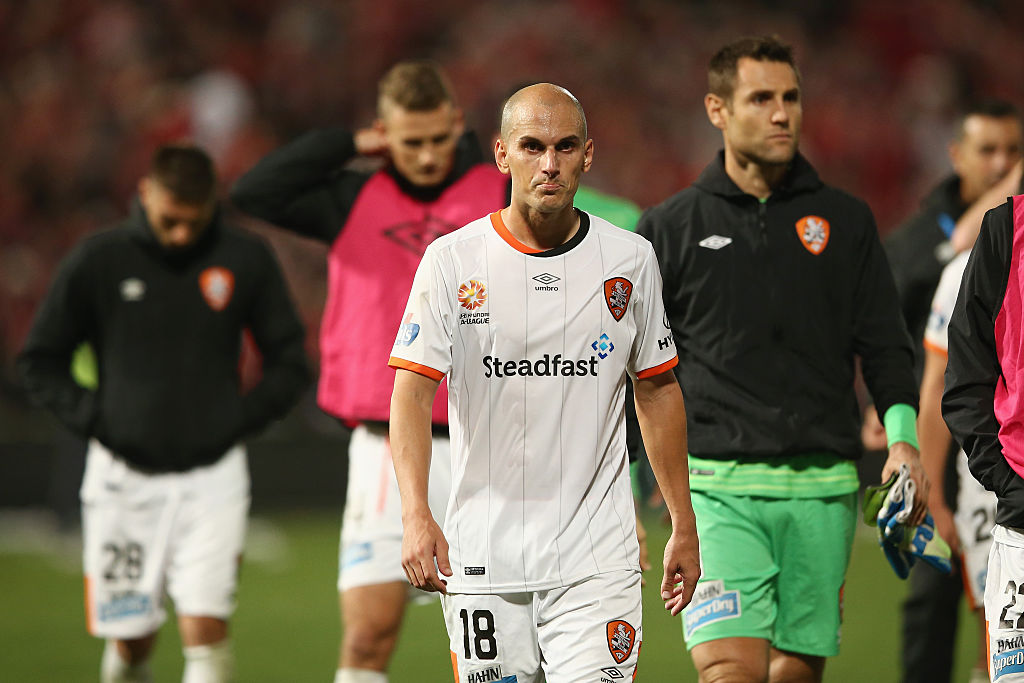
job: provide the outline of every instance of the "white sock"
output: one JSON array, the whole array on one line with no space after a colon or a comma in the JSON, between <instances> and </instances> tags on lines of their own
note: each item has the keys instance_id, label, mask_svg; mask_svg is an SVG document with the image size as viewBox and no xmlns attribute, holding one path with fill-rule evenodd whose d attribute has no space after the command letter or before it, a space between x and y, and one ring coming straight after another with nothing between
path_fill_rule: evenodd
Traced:
<instances>
[{"instance_id":1,"label":"white sock","mask_svg":"<svg viewBox=\"0 0 1024 683\"><path fill-rule=\"evenodd\" d=\"M334 683L388 683L388 679L386 673L373 670L349 668L337 669Z\"/></svg>"},{"instance_id":2,"label":"white sock","mask_svg":"<svg viewBox=\"0 0 1024 683\"><path fill-rule=\"evenodd\" d=\"M185 647L183 649L185 664L182 682L187 683L227 683L233 679L234 669L234 663L229 638L213 644Z\"/></svg>"},{"instance_id":3,"label":"white sock","mask_svg":"<svg viewBox=\"0 0 1024 683\"><path fill-rule=\"evenodd\" d=\"M142 662L131 666L119 655L115 640L107 640L101 662L101 674L100 679L101 683L152 683L153 679L147 662Z\"/></svg>"}]
</instances>

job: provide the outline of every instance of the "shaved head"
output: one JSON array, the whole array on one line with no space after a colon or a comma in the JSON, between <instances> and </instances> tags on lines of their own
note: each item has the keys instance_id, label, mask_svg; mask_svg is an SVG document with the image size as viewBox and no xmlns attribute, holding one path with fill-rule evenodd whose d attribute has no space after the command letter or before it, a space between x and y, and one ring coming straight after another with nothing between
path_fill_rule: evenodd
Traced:
<instances>
[{"instance_id":1,"label":"shaved head","mask_svg":"<svg viewBox=\"0 0 1024 683\"><path fill-rule=\"evenodd\" d=\"M540 116L553 113L560 107L568 105L574 109L577 119L577 129L581 141L587 139L587 125L583 109L576 97L564 88L550 83L540 83L522 88L513 94L505 103L502 110L500 133L501 138L507 141L514 126L525 117L530 118L537 116L540 109Z\"/></svg>"}]
</instances>

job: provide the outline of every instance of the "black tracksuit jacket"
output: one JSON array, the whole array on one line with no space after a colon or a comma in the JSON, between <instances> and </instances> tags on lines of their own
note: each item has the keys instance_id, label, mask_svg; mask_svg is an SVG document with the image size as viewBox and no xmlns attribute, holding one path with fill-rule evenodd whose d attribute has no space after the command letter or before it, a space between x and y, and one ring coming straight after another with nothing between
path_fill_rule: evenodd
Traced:
<instances>
[{"instance_id":1,"label":"black tracksuit jacket","mask_svg":"<svg viewBox=\"0 0 1024 683\"><path fill-rule=\"evenodd\" d=\"M195 244L180 253L163 249L156 239L137 201L129 217L117 226L84 239L64 260L36 316L18 363L32 401L47 408L78 435L95 438L128 463L146 471L183 471L218 460L233 444L285 413L297 400L311 378L303 347L304 331L292 305L279 268L269 248L256 236L222 225L219 212ZM99 387L95 393L79 387L69 374L70 360L75 348L87 340L98 356ZM250 393L240 394L239 364L243 330L250 330L262 356L262 380ZM215 310L203 292L200 275L217 266L230 272L233 282L223 310Z\"/></svg>"},{"instance_id":2,"label":"black tracksuit jacket","mask_svg":"<svg viewBox=\"0 0 1024 683\"><path fill-rule=\"evenodd\" d=\"M797 154L784 181L764 203L740 190L725 172L722 152L693 185L644 213L637 230L654 244L664 281L664 300L681 360L676 369L686 402L690 453L703 457L770 458L818 451L852 459L860 454L858 407L854 390L855 356L861 356L864 377L881 416L895 402L917 406L911 342L902 318L891 273L869 208L864 202L824 184L808 162ZM802 242L796 223L807 216L822 218L829 224L825 248L816 254Z\"/></svg>"}]
</instances>

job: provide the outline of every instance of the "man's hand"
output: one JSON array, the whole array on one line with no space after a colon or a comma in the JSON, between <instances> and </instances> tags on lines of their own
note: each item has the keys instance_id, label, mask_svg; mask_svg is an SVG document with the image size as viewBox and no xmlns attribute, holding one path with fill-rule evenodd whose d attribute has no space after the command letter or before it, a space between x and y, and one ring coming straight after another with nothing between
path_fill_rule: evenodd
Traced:
<instances>
[{"instance_id":1,"label":"man's hand","mask_svg":"<svg viewBox=\"0 0 1024 683\"><path fill-rule=\"evenodd\" d=\"M695 520L692 514L687 520L675 520L672 534L666 545L664 556L664 577L661 589L661 596L665 604L665 608L674 616L679 614L691 601L698 580L700 576L699 549Z\"/></svg>"},{"instance_id":2,"label":"man's hand","mask_svg":"<svg viewBox=\"0 0 1024 683\"><path fill-rule=\"evenodd\" d=\"M402 560L403 568L410 583L416 588L430 592L447 593L446 581L439 576L438 571L445 576L452 576L448 555L449 547L442 531L428 511L409 519L403 518L403 537Z\"/></svg>"},{"instance_id":3,"label":"man's hand","mask_svg":"<svg viewBox=\"0 0 1024 683\"><path fill-rule=\"evenodd\" d=\"M388 152L387 140L382 132L376 128L371 127L358 130L354 135L354 141L357 153L362 156L373 157L386 155Z\"/></svg>"},{"instance_id":4,"label":"man's hand","mask_svg":"<svg viewBox=\"0 0 1024 683\"><path fill-rule=\"evenodd\" d=\"M882 470L881 481L885 482L893 475L898 473L901 464L907 464L909 469L909 476L915 484L914 507L912 515L907 521L907 526L912 528L922 523L927 512L930 490L930 484L923 468L918 450L906 442L898 441L889 448L888 457Z\"/></svg>"}]
</instances>

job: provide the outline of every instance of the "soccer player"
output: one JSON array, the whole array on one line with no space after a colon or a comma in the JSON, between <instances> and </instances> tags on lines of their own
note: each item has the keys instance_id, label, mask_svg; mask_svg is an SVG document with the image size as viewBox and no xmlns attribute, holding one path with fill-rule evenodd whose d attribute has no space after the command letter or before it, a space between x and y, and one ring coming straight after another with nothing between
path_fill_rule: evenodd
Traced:
<instances>
[{"instance_id":1,"label":"soccer player","mask_svg":"<svg viewBox=\"0 0 1024 683\"><path fill-rule=\"evenodd\" d=\"M174 601L185 656L184 681L218 683L233 678L228 635L249 506L249 478L243 440L286 412L297 400L310 379L303 344L304 332L292 305L276 260L261 240L223 224L216 200L216 180L211 159L197 147L170 145L158 149L128 218L116 227L85 239L64 260L40 308L18 361L30 396L79 434L91 439L81 492L87 621L91 634L108 640L100 669L103 683L151 680L147 661L164 616L164 592ZM262 380L247 394L240 393L238 372L242 333L249 329L262 355ZM72 352L85 340L96 350L98 375L97 390L83 389L70 375Z\"/></svg>"},{"instance_id":2,"label":"soccer player","mask_svg":"<svg viewBox=\"0 0 1024 683\"><path fill-rule=\"evenodd\" d=\"M864 376L889 435L888 458L881 473L884 480L906 463L920 496L927 498L927 485L916 448L914 356L870 209L861 201L822 182L808 161L797 152L802 117L800 80L790 48L774 37L740 39L718 50L709 63L709 92L703 100L711 123L721 131L724 148L693 184L644 214L637 231L653 243L665 281L665 303L678 349L688 416L689 469L700 537L703 577L684 616L684 636L702 680L755 681L821 681L826 658L838 653L842 590L853 539L858 478L853 460L859 455L859 420L854 385L855 355L861 355ZM910 524L923 520L926 506L918 504Z\"/></svg>"},{"instance_id":3,"label":"soccer player","mask_svg":"<svg viewBox=\"0 0 1024 683\"><path fill-rule=\"evenodd\" d=\"M919 212L898 229L885 243L907 325L917 346L917 366L922 373L919 430L922 462L932 486L928 505L938 532L959 557L961 548L968 566L963 574L969 580L966 586L959 570L947 575L927 563L918 563L910 573L908 596L903 605L903 646L901 654L904 683L950 681L960 601L966 587L970 605L982 604L975 559L981 557L981 571L987 562L988 530L992 521L984 522L986 511L991 507L959 457L950 457L951 439L939 412L946 358L946 326L955 300L966 257L949 261L956 253L950 242L957 220L991 188L1005 180L1021 157L1022 133L1019 114L1011 104L996 100L971 105L963 114L949 152L954 171L926 197ZM968 535L958 534L957 529L979 515L983 518ZM968 510L958 508L958 497L970 506ZM941 274L943 285L936 291Z\"/></svg>"},{"instance_id":4,"label":"soccer player","mask_svg":"<svg viewBox=\"0 0 1024 683\"><path fill-rule=\"evenodd\" d=\"M1021 402L1022 375L1020 362L1024 325L1022 303L1024 287L1018 267L1024 242L1024 185L1006 203L987 212L976 243L967 262L948 328L948 358L941 412L954 438L964 447L970 471L986 489L995 493L997 504L985 582L984 608L988 639L988 672L991 680L1024 682L1024 601L1019 597L1024 583L1024 485L1024 453L1020 427L1024 412Z\"/></svg>"},{"instance_id":5,"label":"soccer player","mask_svg":"<svg viewBox=\"0 0 1024 683\"><path fill-rule=\"evenodd\" d=\"M404 569L413 585L441 593L457 680L517 680L521 683L628 679L634 674L642 636L639 567L622 416L627 371L635 380L636 408L648 453L672 517L673 531L665 551L662 596L673 615L686 606L699 573L697 540L685 466L685 417L682 395L671 371L677 358L661 301L659 269L648 242L572 206L580 175L591 166L593 150L582 108L570 93L549 83L523 88L505 103L495 154L497 166L513 180L510 205L432 243L417 272L390 364L396 368L391 429L394 462L402 497ZM427 499L430 470L430 408L441 379L448 376L453 482L442 529L432 517Z\"/></svg>"},{"instance_id":6,"label":"soccer player","mask_svg":"<svg viewBox=\"0 0 1024 683\"><path fill-rule=\"evenodd\" d=\"M394 373L386 365L407 291L424 248L437 237L507 203L509 181L491 164L480 163L480 147L472 133L464 132L463 117L444 74L431 62L411 61L395 64L380 81L374 126L354 132L339 128L312 131L268 155L237 182L230 197L239 208L278 226L329 245L327 299L321 324L318 402L322 410L355 428L350 439L347 492L342 524L338 587L343 631L335 683L384 683L410 589L401 565L402 521L387 432ZM447 498L448 474L447 402L442 388L432 408L434 463L432 485L439 518ZM381 170L369 173L346 169L344 164L359 157L382 158L388 162Z\"/></svg>"}]
</instances>

